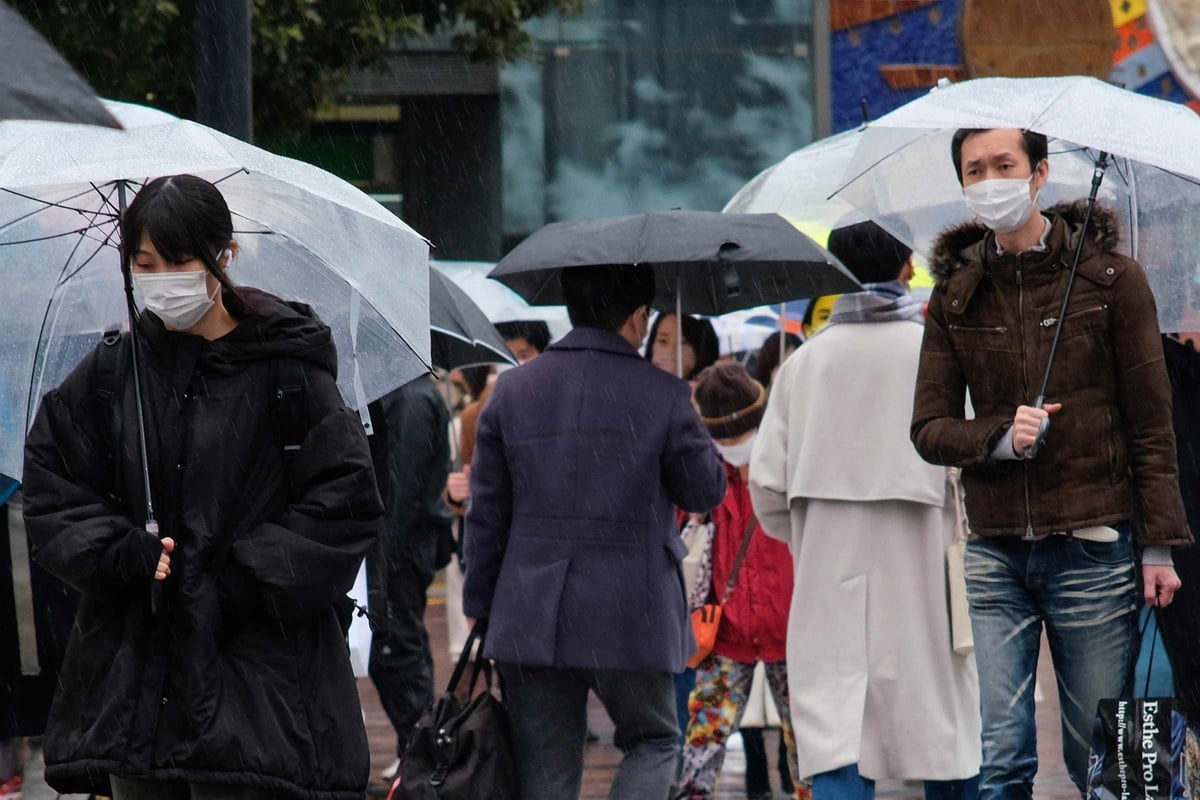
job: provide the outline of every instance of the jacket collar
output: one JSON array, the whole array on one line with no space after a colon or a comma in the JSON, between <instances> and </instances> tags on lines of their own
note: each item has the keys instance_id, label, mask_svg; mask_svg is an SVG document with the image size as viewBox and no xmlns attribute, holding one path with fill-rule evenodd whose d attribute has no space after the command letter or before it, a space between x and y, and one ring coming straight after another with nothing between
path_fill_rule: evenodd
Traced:
<instances>
[{"instance_id":1,"label":"jacket collar","mask_svg":"<svg viewBox=\"0 0 1200 800\"><path fill-rule=\"evenodd\" d=\"M622 337L615 333L593 328L579 327L573 329L557 343L551 345L548 350L572 351L587 350L606 352L641 359L641 354Z\"/></svg>"}]
</instances>

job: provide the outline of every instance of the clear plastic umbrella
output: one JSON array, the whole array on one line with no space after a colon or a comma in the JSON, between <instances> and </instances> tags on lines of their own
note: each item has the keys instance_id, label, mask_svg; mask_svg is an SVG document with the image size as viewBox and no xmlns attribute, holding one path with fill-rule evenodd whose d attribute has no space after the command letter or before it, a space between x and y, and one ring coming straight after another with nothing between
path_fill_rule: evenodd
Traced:
<instances>
[{"instance_id":1,"label":"clear plastic umbrella","mask_svg":"<svg viewBox=\"0 0 1200 800\"><path fill-rule=\"evenodd\" d=\"M780 162L766 169L744 186L729 202L723 210L727 213L778 213L811 235L816 235L808 226L821 229L826 234L838 226L863 221L866 215L840 197L830 197L843 185L843 178L861 138L862 128L828 137L796 151Z\"/></svg>"},{"instance_id":2,"label":"clear plastic umbrella","mask_svg":"<svg viewBox=\"0 0 1200 800\"><path fill-rule=\"evenodd\" d=\"M837 196L850 203L920 252L927 253L934 238L947 227L971 220L950 157L950 141L956 128L1023 128L1045 133L1050 139L1050 181L1039 197L1041 206L1087 198L1100 152L1113 156L1099 193L1099 203L1115 208L1123 226L1122 250L1142 264L1158 301L1160 327L1171 332L1194 322L1200 307L1200 171L1200 148L1186 145L1200 141L1200 116L1183 106L1126 91L1089 77L1022 79L987 78L941 87L866 126Z\"/></svg>"},{"instance_id":3,"label":"clear plastic umbrella","mask_svg":"<svg viewBox=\"0 0 1200 800\"><path fill-rule=\"evenodd\" d=\"M151 177L190 172L217 183L232 210L241 254L231 273L232 280L312 305L333 331L339 353L339 386L351 407L358 408L428 370L430 348L428 262L428 243L391 213L351 185L315 167L275 155L189 121L170 119L121 131L84 126L31 122L0 122L0 270L5 286L0 332L0 473L20 477L22 441L42 394L59 383L108 329L128 327L118 255L116 221L121 187L129 198Z\"/></svg>"},{"instance_id":4,"label":"clear plastic umbrella","mask_svg":"<svg viewBox=\"0 0 1200 800\"><path fill-rule=\"evenodd\" d=\"M571 326L565 306L531 306L518 294L503 284L487 277L496 264L489 262L447 261L434 261L435 267L456 283L493 324L524 321L541 321L546 323L552 339L556 341L570 331Z\"/></svg>"}]
</instances>

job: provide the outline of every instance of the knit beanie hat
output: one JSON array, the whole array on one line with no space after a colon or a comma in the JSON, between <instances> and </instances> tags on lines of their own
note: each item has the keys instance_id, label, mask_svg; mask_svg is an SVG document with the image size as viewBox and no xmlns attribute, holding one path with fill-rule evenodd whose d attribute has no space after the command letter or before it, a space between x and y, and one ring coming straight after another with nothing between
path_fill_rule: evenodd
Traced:
<instances>
[{"instance_id":1,"label":"knit beanie hat","mask_svg":"<svg viewBox=\"0 0 1200 800\"><path fill-rule=\"evenodd\" d=\"M758 427L764 414L767 394L763 387L755 381L741 364L731 361L721 361L706 369L700 374L695 391L695 399L701 414L701 419L715 439L726 439L738 437Z\"/></svg>"}]
</instances>

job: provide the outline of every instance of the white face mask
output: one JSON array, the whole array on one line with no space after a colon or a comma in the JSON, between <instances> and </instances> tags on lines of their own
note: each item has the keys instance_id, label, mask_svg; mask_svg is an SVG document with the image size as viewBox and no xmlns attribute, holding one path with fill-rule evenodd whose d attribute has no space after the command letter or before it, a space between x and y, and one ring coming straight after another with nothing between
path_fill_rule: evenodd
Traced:
<instances>
[{"instance_id":1,"label":"white face mask","mask_svg":"<svg viewBox=\"0 0 1200 800\"><path fill-rule=\"evenodd\" d=\"M1022 227L1037 209L1036 198L1031 197L1029 190L1034 176L1027 179L989 179L963 189L967 208L989 228L998 233L1010 233Z\"/></svg>"},{"instance_id":2,"label":"white face mask","mask_svg":"<svg viewBox=\"0 0 1200 800\"><path fill-rule=\"evenodd\" d=\"M719 451L726 462L737 468L743 467L749 464L753 447L757 436L757 430L743 442L733 445L724 445L720 443L716 443Z\"/></svg>"},{"instance_id":3,"label":"white face mask","mask_svg":"<svg viewBox=\"0 0 1200 800\"><path fill-rule=\"evenodd\" d=\"M155 313L172 330L185 331L195 325L215 303L214 297L210 296L207 287L207 269L150 274L136 274L132 276L135 291L143 300L147 309Z\"/></svg>"}]
</instances>

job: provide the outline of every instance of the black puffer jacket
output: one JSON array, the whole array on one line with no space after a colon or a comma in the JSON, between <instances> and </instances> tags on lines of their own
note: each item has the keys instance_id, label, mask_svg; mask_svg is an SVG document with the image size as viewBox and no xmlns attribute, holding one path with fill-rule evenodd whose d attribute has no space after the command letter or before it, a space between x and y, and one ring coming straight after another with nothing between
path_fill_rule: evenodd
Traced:
<instances>
[{"instance_id":1,"label":"black puffer jacket","mask_svg":"<svg viewBox=\"0 0 1200 800\"><path fill-rule=\"evenodd\" d=\"M38 563L83 594L51 716L45 745L48 783L61 792L109 794L109 774L251 786L310 800L361 800L368 777L368 751L356 688L334 602L351 587L362 557L380 534L383 511L362 426L343 403L335 383L336 355L329 329L309 309L254 290L244 290L245 304L226 293L226 303L241 324L217 342L168 331L150 314L140 324L145 348L148 442L154 500L162 532L178 543L157 616L150 613L149 596L160 542L141 528L144 504L131 376L124 381L119 433L105 401L95 351L46 399L28 436L24 474L25 514ZM285 463L271 396L282 358L303 365L305 436L299 457Z\"/></svg>"}]
</instances>

